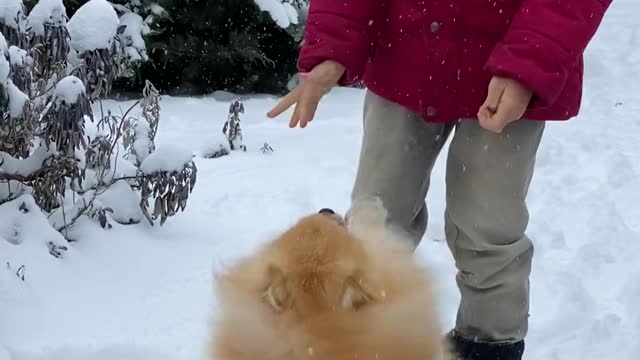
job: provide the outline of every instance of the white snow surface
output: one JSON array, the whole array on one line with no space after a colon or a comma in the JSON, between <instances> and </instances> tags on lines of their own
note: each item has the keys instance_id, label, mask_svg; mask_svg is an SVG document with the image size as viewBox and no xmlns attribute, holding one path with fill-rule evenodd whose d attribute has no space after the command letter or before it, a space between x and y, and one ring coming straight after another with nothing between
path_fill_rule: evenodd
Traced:
<instances>
[{"instance_id":1,"label":"white snow surface","mask_svg":"<svg viewBox=\"0 0 640 360\"><path fill-rule=\"evenodd\" d=\"M11 358L9 352L3 347L5 346L0 345L0 360L11 360Z\"/></svg>"},{"instance_id":2,"label":"white snow surface","mask_svg":"<svg viewBox=\"0 0 640 360\"><path fill-rule=\"evenodd\" d=\"M19 14L23 9L23 0L2 0L0 3L0 23L3 23L15 29L18 29L19 23L15 21Z\"/></svg>"},{"instance_id":3,"label":"white snow surface","mask_svg":"<svg viewBox=\"0 0 640 360\"><path fill-rule=\"evenodd\" d=\"M31 31L37 35L44 35L44 25L47 24L58 26L64 25L67 21L66 9L62 0L39 0L27 17L28 26L31 26Z\"/></svg>"},{"instance_id":4,"label":"white snow surface","mask_svg":"<svg viewBox=\"0 0 640 360\"><path fill-rule=\"evenodd\" d=\"M58 102L64 101L67 104L73 104L77 102L79 97L80 96L85 93L86 89L82 81L78 78L74 76L70 75L60 80L56 85L54 91L54 95Z\"/></svg>"},{"instance_id":5,"label":"white snow surface","mask_svg":"<svg viewBox=\"0 0 640 360\"><path fill-rule=\"evenodd\" d=\"M68 22L67 26L71 39L71 46L79 53L101 49L109 49L116 35L118 26L120 21L116 12L112 5L107 0L91 0L79 8Z\"/></svg>"},{"instance_id":6,"label":"white snow surface","mask_svg":"<svg viewBox=\"0 0 640 360\"><path fill-rule=\"evenodd\" d=\"M15 202L0 206L0 340L13 360L204 360L207 342L216 311L212 277L217 268L249 253L303 215L327 206L343 213L348 206L361 140L363 91L355 89L335 89L323 100L313 123L307 129L288 129L288 113L278 120L268 120L264 114L277 101L271 97L255 97L246 101L242 122L247 152L235 152L218 159L195 158L199 179L185 211L168 220L164 227L151 227L145 220L136 225L116 225L109 231L102 230L94 221L80 220L68 234L75 240L60 260L49 255L45 239L61 239L49 229L46 218L17 212ZM585 90L581 116L568 122L549 123L539 151L537 169L528 198L531 218L528 232L537 247L531 280L531 317L525 360L636 360L640 351L640 261L640 152L637 147L640 136L640 92L636 91L640 76L640 26L635 15L640 13L638 0L615 0L585 58ZM192 98L163 97L159 132L157 137L158 151L181 144L195 151L206 147L225 122L229 103L209 97ZM415 254L434 271L443 327L452 327L459 298L455 283L455 266L444 239L443 216L445 195L444 178L447 144L434 169L431 188L427 200L431 215L428 233ZM133 102L106 101L104 105L118 113ZM14 224L23 230L21 244L14 246ZM258 151L266 140L276 151L268 156ZM22 264L26 268L24 282L15 273Z\"/></svg>"},{"instance_id":7,"label":"white snow surface","mask_svg":"<svg viewBox=\"0 0 640 360\"><path fill-rule=\"evenodd\" d=\"M271 17L276 23L276 24L282 28L286 28L292 25L298 24L298 14L296 9L290 4L281 0L253 0L259 6L260 10L268 12Z\"/></svg>"}]
</instances>

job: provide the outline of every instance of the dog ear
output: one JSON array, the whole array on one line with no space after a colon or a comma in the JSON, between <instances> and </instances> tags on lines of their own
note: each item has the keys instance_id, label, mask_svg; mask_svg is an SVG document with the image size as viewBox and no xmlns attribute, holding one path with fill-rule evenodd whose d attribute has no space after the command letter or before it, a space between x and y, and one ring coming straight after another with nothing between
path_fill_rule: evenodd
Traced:
<instances>
[{"instance_id":1,"label":"dog ear","mask_svg":"<svg viewBox=\"0 0 640 360\"><path fill-rule=\"evenodd\" d=\"M369 290L365 280L361 274L357 273L346 278L344 286L344 289L341 301L343 308L350 310L358 310L367 305L375 301L373 293Z\"/></svg>"},{"instance_id":2,"label":"dog ear","mask_svg":"<svg viewBox=\"0 0 640 360\"><path fill-rule=\"evenodd\" d=\"M269 265L266 272L267 282L267 286L263 296L266 302L277 312L281 312L289 308L291 301L291 295L287 287L287 278L283 271L279 268L273 265Z\"/></svg>"}]
</instances>

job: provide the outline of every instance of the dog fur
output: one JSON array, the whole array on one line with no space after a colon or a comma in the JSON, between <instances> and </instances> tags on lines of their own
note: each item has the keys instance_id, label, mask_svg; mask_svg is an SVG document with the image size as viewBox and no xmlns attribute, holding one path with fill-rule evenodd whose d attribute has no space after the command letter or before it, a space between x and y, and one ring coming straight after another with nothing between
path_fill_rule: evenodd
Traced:
<instances>
[{"instance_id":1,"label":"dog fur","mask_svg":"<svg viewBox=\"0 0 640 360\"><path fill-rule=\"evenodd\" d=\"M396 246L403 241L398 241L382 226L384 213L365 209L350 214L350 227L337 215L315 214L304 217L254 255L240 261L225 272L216 276L219 312L210 345L209 360L290 360L313 359L329 360L376 359L403 360L438 360L448 358L437 321L431 290L431 280L427 271L416 264L410 251Z\"/></svg>"}]
</instances>

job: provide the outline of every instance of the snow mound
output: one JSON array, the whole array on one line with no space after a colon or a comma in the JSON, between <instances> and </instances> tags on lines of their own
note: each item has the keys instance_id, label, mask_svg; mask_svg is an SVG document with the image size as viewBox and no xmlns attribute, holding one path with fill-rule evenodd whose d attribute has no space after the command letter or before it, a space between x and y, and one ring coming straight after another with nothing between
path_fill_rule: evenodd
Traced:
<instances>
[{"instance_id":1,"label":"snow mound","mask_svg":"<svg viewBox=\"0 0 640 360\"><path fill-rule=\"evenodd\" d=\"M11 80L9 79L7 89L9 96L9 113L11 118L14 119L20 117L23 113L25 105L29 99L29 97L19 89L15 86Z\"/></svg>"},{"instance_id":2,"label":"snow mound","mask_svg":"<svg viewBox=\"0 0 640 360\"><path fill-rule=\"evenodd\" d=\"M208 140L205 146L201 149L200 156L207 158L218 158L224 156L229 155L231 151L229 142L225 135L221 133L216 133L212 138Z\"/></svg>"},{"instance_id":3,"label":"snow mound","mask_svg":"<svg viewBox=\"0 0 640 360\"><path fill-rule=\"evenodd\" d=\"M121 180L110 186L104 193L97 196L97 200L103 208L110 208L114 211L110 215L116 222L128 224L140 222L144 216L139 206L140 200L140 194L131 188L126 181Z\"/></svg>"},{"instance_id":4,"label":"snow mound","mask_svg":"<svg viewBox=\"0 0 640 360\"><path fill-rule=\"evenodd\" d=\"M23 9L23 4L22 0L2 0L0 3L0 23L6 24L6 25L15 29L19 29L19 22L16 21ZM0 355L0 359L2 358Z\"/></svg>"},{"instance_id":5,"label":"snow mound","mask_svg":"<svg viewBox=\"0 0 640 360\"><path fill-rule=\"evenodd\" d=\"M79 8L70 20L67 25L71 39L71 46L80 53L101 49L109 49L117 33L117 31L120 21L115 10L111 4L105 0L91 0Z\"/></svg>"},{"instance_id":6,"label":"snow mound","mask_svg":"<svg viewBox=\"0 0 640 360\"><path fill-rule=\"evenodd\" d=\"M15 46L11 46L8 50L10 62L11 64L16 66L23 67L27 65L30 65L31 61L31 57L29 56L27 51L22 49Z\"/></svg>"},{"instance_id":7,"label":"snow mound","mask_svg":"<svg viewBox=\"0 0 640 360\"><path fill-rule=\"evenodd\" d=\"M84 209L90 208L91 202L95 196L96 190L89 190L81 195L75 196L77 197L72 196L70 191L67 191L64 198L61 206L52 211L48 218L48 220L52 227L59 230L62 229L72 221L71 219L78 218L84 211Z\"/></svg>"},{"instance_id":8,"label":"snow mound","mask_svg":"<svg viewBox=\"0 0 640 360\"><path fill-rule=\"evenodd\" d=\"M5 240L0 242L0 253L7 254L6 243L17 245L46 254L50 243L60 247L67 247L68 243L61 234L51 227L45 215L37 205L34 199L30 194L26 194L12 201L0 205L0 218L3 220L0 223L0 238Z\"/></svg>"},{"instance_id":9,"label":"snow mound","mask_svg":"<svg viewBox=\"0 0 640 360\"><path fill-rule=\"evenodd\" d=\"M66 13L66 9L62 0L39 0L27 17L28 26L31 27L31 31L37 35L44 35L44 27L46 23L54 26L61 26L65 25L68 18Z\"/></svg>"},{"instance_id":10,"label":"snow mound","mask_svg":"<svg viewBox=\"0 0 640 360\"><path fill-rule=\"evenodd\" d=\"M180 147L172 146L162 146L145 158L145 159L140 166L140 169L143 173L148 174L165 171L170 172L181 172L184 168L185 165L193 159L194 155L192 151Z\"/></svg>"},{"instance_id":11,"label":"snow mound","mask_svg":"<svg viewBox=\"0 0 640 360\"><path fill-rule=\"evenodd\" d=\"M288 28L289 26L298 24L299 22L297 10L290 4L288 2L284 2L280 0L254 0L256 4L260 9L260 10L268 12L271 17L276 23L276 24L282 28Z\"/></svg>"},{"instance_id":12,"label":"snow mound","mask_svg":"<svg viewBox=\"0 0 640 360\"><path fill-rule=\"evenodd\" d=\"M85 93L86 89L82 81L78 78L74 76L67 76L58 82L55 88L54 92L54 96L58 103L63 102L67 104L75 104L80 96Z\"/></svg>"}]
</instances>

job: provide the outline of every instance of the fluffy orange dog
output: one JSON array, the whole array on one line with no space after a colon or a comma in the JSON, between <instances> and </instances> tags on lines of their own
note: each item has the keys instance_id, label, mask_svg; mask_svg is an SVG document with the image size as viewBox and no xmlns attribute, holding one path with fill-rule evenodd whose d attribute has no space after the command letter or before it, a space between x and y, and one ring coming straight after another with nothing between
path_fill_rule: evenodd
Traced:
<instances>
[{"instance_id":1,"label":"fluffy orange dog","mask_svg":"<svg viewBox=\"0 0 640 360\"><path fill-rule=\"evenodd\" d=\"M410 251L395 247L396 241L384 230L374 224L381 224L372 217L360 216L364 220L348 229L338 215L313 214L302 219L255 255L243 260L217 278L217 296L220 314L215 327L210 354L212 360L290 360L313 359L329 360L378 359L401 360L431 360L448 358L434 311L429 277L425 270L415 264Z\"/></svg>"}]
</instances>

